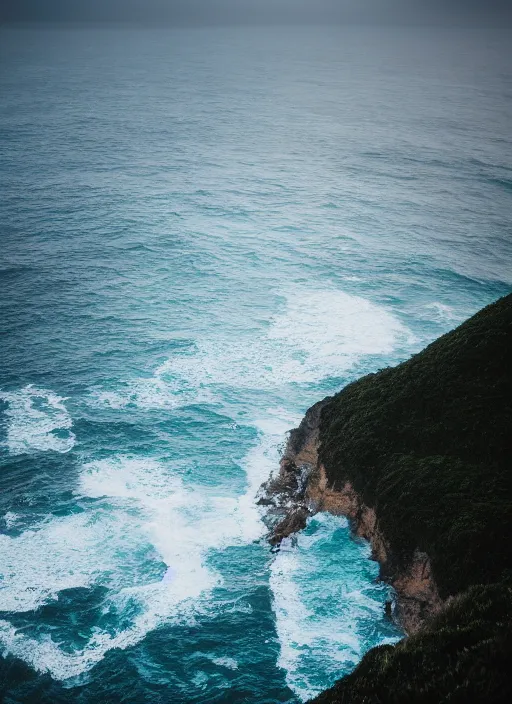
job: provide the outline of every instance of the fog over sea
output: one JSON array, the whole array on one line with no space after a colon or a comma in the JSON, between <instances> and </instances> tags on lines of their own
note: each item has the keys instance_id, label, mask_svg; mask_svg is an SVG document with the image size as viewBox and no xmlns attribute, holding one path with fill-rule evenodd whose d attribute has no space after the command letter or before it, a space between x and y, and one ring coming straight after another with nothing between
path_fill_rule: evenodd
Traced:
<instances>
[{"instance_id":1,"label":"fog over sea","mask_svg":"<svg viewBox=\"0 0 512 704\"><path fill-rule=\"evenodd\" d=\"M0 298L2 331L0 381L0 695L6 703L153 704L299 704L353 669L367 649L402 636L383 611L389 595L365 544L351 537L346 520L322 514L310 519L307 530L272 554L255 498L258 487L276 467L286 435L310 405L362 375L401 361L509 290L512 283L512 67L508 33L499 29L357 28L10 29L0 28Z\"/></svg>"}]
</instances>

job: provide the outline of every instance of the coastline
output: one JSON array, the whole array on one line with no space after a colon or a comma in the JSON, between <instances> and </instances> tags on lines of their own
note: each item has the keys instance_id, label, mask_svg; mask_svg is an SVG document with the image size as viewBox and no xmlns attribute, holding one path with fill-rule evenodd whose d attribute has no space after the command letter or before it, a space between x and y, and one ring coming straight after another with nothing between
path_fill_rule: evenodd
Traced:
<instances>
[{"instance_id":1,"label":"coastline","mask_svg":"<svg viewBox=\"0 0 512 704\"><path fill-rule=\"evenodd\" d=\"M512 293L483 309L403 363L363 377L308 409L300 425L291 432L277 473L260 488L259 504L265 507L269 542L277 551L282 540L305 527L310 516L322 511L348 518L353 534L370 542L372 559L379 563L380 578L393 588L393 604L385 607L406 634L396 645L381 645L368 650L354 670L316 698L314 704L360 704L409 704L414 701L465 702L471 701L508 702L511 696L510 657L512 650L512 576L508 536L512 530L511 435Z\"/></svg>"},{"instance_id":2,"label":"coastline","mask_svg":"<svg viewBox=\"0 0 512 704\"><path fill-rule=\"evenodd\" d=\"M278 473L261 486L258 504L267 507L265 520L269 528L268 540L277 550L282 540L303 529L309 517L321 512L347 517L354 535L369 542L371 547L371 559L379 563L380 572L379 577L393 588L394 599L393 616L397 624L408 635L417 632L426 620L439 613L445 602L441 598L433 575L429 555L416 549L412 560L404 567L399 565L392 548L380 529L375 509L366 505L349 480L338 490L329 484L326 471L318 456L321 411L328 402L329 397L310 407L299 426L291 431L280 464Z\"/></svg>"}]
</instances>

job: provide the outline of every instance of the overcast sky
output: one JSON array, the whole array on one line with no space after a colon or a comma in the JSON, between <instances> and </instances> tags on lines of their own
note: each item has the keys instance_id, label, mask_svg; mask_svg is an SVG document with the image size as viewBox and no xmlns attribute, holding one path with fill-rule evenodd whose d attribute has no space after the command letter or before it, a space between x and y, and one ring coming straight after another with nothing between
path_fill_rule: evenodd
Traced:
<instances>
[{"instance_id":1,"label":"overcast sky","mask_svg":"<svg viewBox=\"0 0 512 704\"><path fill-rule=\"evenodd\" d=\"M180 24L243 23L322 22L414 22L443 24L484 22L489 23L511 22L512 16L512 0L164 0L0 0L0 19L4 21L25 22L54 21L75 22L103 22L107 21Z\"/></svg>"}]
</instances>

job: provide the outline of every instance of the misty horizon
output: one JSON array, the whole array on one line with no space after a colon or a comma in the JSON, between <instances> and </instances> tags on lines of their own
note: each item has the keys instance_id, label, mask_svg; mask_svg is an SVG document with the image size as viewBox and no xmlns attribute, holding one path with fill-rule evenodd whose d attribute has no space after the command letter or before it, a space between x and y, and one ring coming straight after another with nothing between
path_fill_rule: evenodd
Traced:
<instances>
[{"instance_id":1,"label":"misty horizon","mask_svg":"<svg viewBox=\"0 0 512 704\"><path fill-rule=\"evenodd\" d=\"M404 0L367 0L363 7L355 0L260 0L218 0L214 2L207 0L127 0L123 3L118 0L96 0L86 3L81 0L69 0L65 4L59 0L38 1L34 0L5 0L0 11L0 22L4 24L43 24L132 25L194 26L237 25L323 25L327 24L354 25L360 24L369 25L493 25L508 26L512 19L512 4L501 0L491 2L452 0L446 3L417 1L411 3Z\"/></svg>"}]
</instances>

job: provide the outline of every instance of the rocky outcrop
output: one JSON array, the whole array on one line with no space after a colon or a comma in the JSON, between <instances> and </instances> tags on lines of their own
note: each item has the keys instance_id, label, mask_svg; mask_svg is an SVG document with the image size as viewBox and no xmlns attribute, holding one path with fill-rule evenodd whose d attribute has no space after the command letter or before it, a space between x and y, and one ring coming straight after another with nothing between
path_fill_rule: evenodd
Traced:
<instances>
[{"instance_id":1,"label":"rocky outcrop","mask_svg":"<svg viewBox=\"0 0 512 704\"><path fill-rule=\"evenodd\" d=\"M322 511L347 517L355 534L369 542L372 549L372 558L380 564L380 577L393 587L395 596L394 616L407 634L416 632L425 620L438 613L443 604L434 580L428 555L416 549L408 565L399 567L392 549L379 528L378 517L374 508L365 505L348 480L339 490L329 485L325 468L318 460L319 434L321 411L330 399L326 399L310 407L298 428L291 430L277 475L270 478L261 488L258 500L259 505L267 507L265 521L269 529L269 541L276 549L283 539L292 535L306 526L308 517Z\"/></svg>"},{"instance_id":2,"label":"rocky outcrop","mask_svg":"<svg viewBox=\"0 0 512 704\"><path fill-rule=\"evenodd\" d=\"M315 481L312 477L316 473L318 458L318 436L321 411L327 399L316 404L309 409L298 428L291 430L277 475L273 476L261 487L257 503L268 508L264 519L269 529L269 542L274 546L278 546L283 539L304 528L308 517L317 511L310 499L310 486Z\"/></svg>"}]
</instances>

